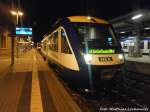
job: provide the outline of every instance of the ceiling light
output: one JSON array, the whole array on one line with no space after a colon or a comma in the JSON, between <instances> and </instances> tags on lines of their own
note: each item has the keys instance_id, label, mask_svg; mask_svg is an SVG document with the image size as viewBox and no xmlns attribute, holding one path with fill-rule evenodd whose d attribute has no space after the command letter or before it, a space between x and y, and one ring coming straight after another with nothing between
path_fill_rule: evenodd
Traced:
<instances>
[{"instance_id":1,"label":"ceiling light","mask_svg":"<svg viewBox=\"0 0 150 112\"><path fill-rule=\"evenodd\" d=\"M130 19L135 20L141 18L143 15L142 14L138 14L134 16Z\"/></svg>"},{"instance_id":2,"label":"ceiling light","mask_svg":"<svg viewBox=\"0 0 150 112\"><path fill-rule=\"evenodd\" d=\"M123 32L119 32L123 34L126 32L122 31Z\"/></svg>"},{"instance_id":3,"label":"ceiling light","mask_svg":"<svg viewBox=\"0 0 150 112\"><path fill-rule=\"evenodd\" d=\"M150 29L150 27L146 27L145 29L147 30Z\"/></svg>"}]
</instances>

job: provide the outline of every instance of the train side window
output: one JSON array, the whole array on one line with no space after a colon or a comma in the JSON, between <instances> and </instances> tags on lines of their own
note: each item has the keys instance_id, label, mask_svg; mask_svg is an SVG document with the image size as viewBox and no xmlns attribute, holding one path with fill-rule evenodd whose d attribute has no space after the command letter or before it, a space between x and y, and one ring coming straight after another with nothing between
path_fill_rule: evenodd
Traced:
<instances>
[{"instance_id":1,"label":"train side window","mask_svg":"<svg viewBox=\"0 0 150 112\"><path fill-rule=\"evenodd\" d=\"M46 43L47 45L46 39L43 43L43 50L46 51Z\"/></svg>"},{"instance_id":2,"label":"train side window","mask_svg":"<svg viewBox=\"0 0 150 112\"><path fill-rule=\"evenodd\" d=\"M71 54L71 51L69 45L67 41L66 35L64 31L65 30L61 30L61 51L62 53Z\"/></svg>"},{"instance_id":3,"label":"train side window","mask_svg":"<svg viewBox=\"0 0 150 112\"><path fill-rule=\"evenodd\" d=\"M54 35L54 51L58 52L58 32L55 32Z\"/></svg>"},{"instance_id":4,"label":"train side window","mask_svg":"<svg viewBox=\"0 0 150 112\"><path fill-rule=\"evenodd\" d=\"M54 49L54 44L53 46L54 41L53 43L54 37L53 35L50 35L49 40L49 50L53 51Z\"/></svg>"}]
</instances>

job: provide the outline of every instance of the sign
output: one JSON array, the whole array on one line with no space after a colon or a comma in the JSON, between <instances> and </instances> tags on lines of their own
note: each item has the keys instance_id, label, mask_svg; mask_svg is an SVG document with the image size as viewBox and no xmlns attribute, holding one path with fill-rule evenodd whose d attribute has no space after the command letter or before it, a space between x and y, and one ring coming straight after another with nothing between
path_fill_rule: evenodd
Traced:
<instances>
[{"instance_id":1,"label":"sign","mask_svg":"<svg viewBox=\"0 0 150 112\"><path fill-rule=\"evenodd\" d=\"M115 53L115 50L113 49L89 49L89 53L92 54L109 54L112 53L110 54Z\"/></svg>"},{"instance_id":2,"label":"sign","mask_svg":"<svg viewBox=\"0 0 150 112\"><path fill-rule=\"evenodd\" d=\"M99 57L99 61L103 62L112 61L113 61L112 57Z\"/></svg>"},{"instance_id":3,"label":"sign","mask_svg":"<svg viewBox=\"0 0 150 112\"><path fill-rule=\"evenodd\" d=\"M26 28L20 27L16 27L16 35L32 35L32 28Z\"/></svg>"}]
</instances>

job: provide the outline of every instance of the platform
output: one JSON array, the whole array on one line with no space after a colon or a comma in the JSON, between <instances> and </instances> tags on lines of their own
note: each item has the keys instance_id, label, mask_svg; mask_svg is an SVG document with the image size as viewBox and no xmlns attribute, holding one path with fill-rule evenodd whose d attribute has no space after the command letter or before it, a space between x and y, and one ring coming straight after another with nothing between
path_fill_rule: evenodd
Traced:
<instances>
[{"instance_id":1,"label":"platform","mask_svg":"<svg viewBox=\"0 0 150 112\"><path fill-rule=\"evenodd\" d=\"M50 69L38 52L33 49L33 50L27 52L22 55L20 55L18 59L16 58L13 66L10 66L10 58L0 56L0 112L81 112L81 109L73 99L71 95L67 92L65 88L62 84L58 79L52 69Z\"/></svg>"},{"instance_id":2,"label":"platform","mask_svg":"<svg viewBox=\"0 0 150 112\"><path fill-rule=\"evenodd\" d=\"M145 63L150 63L150 55L142 55L142 57L129 57L128 54L125 54L125 58L127 61L131 61Z\"/></svg>"},{"instance_id":3,"label":"platform","mask_svg":"<svg viewBox=\"0 0 150 112\"><path fill-rule=\"evenodd\" d=\"M148 55L144 55L141 57L129 57L128 54L125 54L125 56L126 66L128 70L141 73L148 75L150 75L150 56Z\"/></svg>"}]
</instances>

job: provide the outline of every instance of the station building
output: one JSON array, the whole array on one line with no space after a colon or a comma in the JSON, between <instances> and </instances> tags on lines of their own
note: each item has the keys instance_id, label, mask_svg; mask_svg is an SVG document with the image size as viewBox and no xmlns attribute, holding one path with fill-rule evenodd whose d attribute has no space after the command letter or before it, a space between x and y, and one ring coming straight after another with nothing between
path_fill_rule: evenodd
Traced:
<instances>
[{"instance_id":1,"label":"station building","mask_svg":"<svg viewBox=\"0 0 150 112\"><path fill-rule=\"evenodd\" d=\"M8 30L6 29L2 29L4 28L0 27L0 55L10 55L10 51L11 45L10 47L11 40L9 36L10 34Z\"/></svg>"},{"instance_id":2,"label":"station building","mask_svg":"<svg viewBox=\"0 0 150 112\"><path fill-rule=\"evenodd\" d=\"M13 25L12 19L13 20L9 14L5 12L3 11L5 10L1 10L6 8L4 7L0 7L0 56L3 55L10 55L10 51L11 45L10 46L11 41L10 34L12 33L10 33L12 29Z\"/></svg>"},{"instance_id":3,"label":"station building","mask_svg":"<svg viewBox=\"0 0 150 112\"><path fill-rule=\"evenodd\" d=\"M128 56L135 57L139 57L143 55L150 55L150 11L145 9L141 10L138 10L122 16L116 18L109 21L113 24L113 25L121 43L122 47L124 51L124 52L128 54Z\"/></svg>"},{"instance_id":4,"label":"station building","mask_svg":"<svg viewBox=\"0 0 150 112\"><path fill-rule=\"evenodd\" d=\"M15 35L11 35L11 32L6 29L3 27L4 28L0 28L0 56L10 56L11 54L11 38L14 38L14 55L17 57L16 55L19 55L16 53L23 53L25 50L26 47L26 51L27 51L33 47L33 42L31 41L32 37L30 36L25 35L19 36Z\"/></svg>"}]
</instances>

